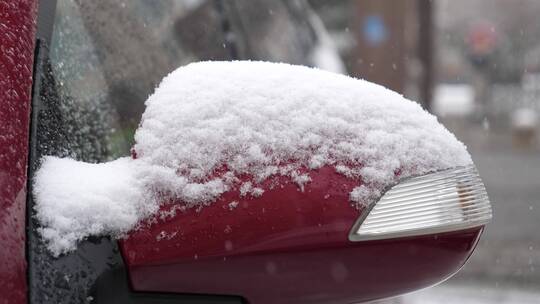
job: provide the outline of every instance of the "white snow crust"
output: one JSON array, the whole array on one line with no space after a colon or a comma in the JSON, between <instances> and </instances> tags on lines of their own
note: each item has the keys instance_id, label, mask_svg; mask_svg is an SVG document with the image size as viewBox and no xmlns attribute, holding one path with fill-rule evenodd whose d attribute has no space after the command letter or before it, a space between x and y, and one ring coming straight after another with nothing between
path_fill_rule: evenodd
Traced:
<instances>
[{"instance_id":1,"label":"white snow crust","mask_svg":"<svg viewBox=\"0 0 540 304\"><path fill-rule=\"evenodd\" d=\"M48 247L55 256L68 251L75 249L77 242L91 235L104 235L108 234L118 237L137 225L141 219L157 212L158 208L156 201L146 195L143 185L138 181L133 159L127 158L121 158L107 163L93 164L76 161L72 159L52 157L48 156L43 159L41 167L36 173L33 180L33 193L36 199L35 209L36 215L42 226L40 232L44 240L48 243Z\"/></svg>"},{"instance_id":2,"label":"white snow crust","mask_svg":"<svg viewBox=\"0 0 540 304\"><path fill-rule=\"evenodd\" d=\"M359 206L371 204L379 198L382 191L400 178L470 164L471 158L463 144L417 104L381 86L365 81L316 69L279 63L236 61L232 62L200 62L181 67L167 76L147 101L141 124L135 135L137 159L131 160L126 158L103 164L87 164L68 159L45 158L33 181L37 215L43 226L42 234L52 252L58 254L74 249L77 241L92 235L112 234L116 237L136 227L138 222L156 212L164 198L173 199L187 208L208 205L226 191L237 188L242 196L255 197L264 195L264 181L275 176L285 176L298 185L299 191L303 191L310 181L309 171L331 165L337 172L358 181L358 186L349 195L351 202Z\"/></svg>"}]
</instances>

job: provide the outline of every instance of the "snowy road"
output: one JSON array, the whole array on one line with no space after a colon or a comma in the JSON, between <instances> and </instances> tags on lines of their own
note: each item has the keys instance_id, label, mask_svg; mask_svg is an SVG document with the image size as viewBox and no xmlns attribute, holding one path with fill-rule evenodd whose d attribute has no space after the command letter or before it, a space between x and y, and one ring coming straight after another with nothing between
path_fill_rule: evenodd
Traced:
<instances>
[{"instance_id":1,"label":"snowy road","mask_svg":"<svg viewBox=\"0 0 540 304\"><path fill-rule=\"evenodd\" d=\"M469 127L466 135L458 132L457 136L462 138L468 146L485 184L493 206L494 218L487 228L475 252L469 262L456 278L451 279L451 282L459 282L460 278L470 277L497 282L505 287L506 284L518 284L529 286L540 286L540 272L537 268L540 264L540 236L539 232L540 218L540 149L536 147L525 149L517 149L512 147L512 139L510 134L497 134L493 132L476 132Z\"/></svg>"},{"instance_id":2,"label":"snowy road","mask_svg":"<svg viewBox=\"0 0 540 304\"><path fill-rule=\"evenodd\" d=\"M530 290L510 289L503 289L494 287L474 286L452 285L442 285L407 295L393 303L414 304L452 304L456 303L465 304L489 304L493 303L502 304L535 304L540 303L540 291L535 292Z\"/></svg>"}]
</instances>

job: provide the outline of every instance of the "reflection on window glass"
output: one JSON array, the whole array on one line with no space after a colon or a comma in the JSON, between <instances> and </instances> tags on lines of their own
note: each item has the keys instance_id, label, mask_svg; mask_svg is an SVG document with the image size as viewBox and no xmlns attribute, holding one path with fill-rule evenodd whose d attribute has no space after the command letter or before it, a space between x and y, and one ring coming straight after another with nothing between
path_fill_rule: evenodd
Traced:
<instances>
[{"instance_id":1,"label":"reflection on window glass","mask_svg":"<svg viewBox=\"0 0 540 304\"><path fill-rule=\"evenodd\" d=\"M177 67L192 61L204 59L228 59L228 50L222 46L221 21L212 3L208 1L162 1L158 3L151 1L100 2L96 1L59 1L50 50L52 69L59 87L60 111L66 111L63 116L79 121L79 127L66 124L66 133L80 138L78 143L70 145L70 155L84 157L90 152L84 149L96 149L88 160L110 159L129 153L133 135L144 109L144 101L163 77ZM181 35L185 19L190 19L189 26L198 36ZM208 51L201 56L194 44L203 46ZM206 18L192 19L191 15L203 16ZM87 141L91 138L96 138L92 143Z\"/></svg>"}]
</instances>

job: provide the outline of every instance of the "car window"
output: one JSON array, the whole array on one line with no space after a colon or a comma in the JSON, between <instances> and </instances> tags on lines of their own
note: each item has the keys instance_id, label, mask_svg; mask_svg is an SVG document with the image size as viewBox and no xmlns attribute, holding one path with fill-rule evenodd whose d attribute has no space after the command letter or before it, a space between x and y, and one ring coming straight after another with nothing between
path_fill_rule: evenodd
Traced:
<instances>
[{"instance_id":1,"label":"car window","mask_svg":"<svg viewBox=\"0 0 540 304\"><path fill-rule=\"evenodd\" d=\"M215 6L209 1L196 1L188 2L164 1L157 5L148 1L105 2L59 1L50 48L51 69L61 88L59 93L62 100L71 98L81 111L76 115L91 111L103 117L91 120L95 124L84 123L88 127L101 134L95 137L106 138L101 149L104 154L98 157L111 157L126 154L132 143L133 134L144 108L144 101L163 77L179 66L195 60L222 59L230 58L227 48L224 43L219 16ZM178 35L183 31L181 21L194 15L198 17L190 21L186 31L197 35ZM198 48L208 50L205 52L198 52ZM75 149L70 149L72 153L77 153ZM84 149L78 153L88 153Z\"/></svg>"}]
</instances>

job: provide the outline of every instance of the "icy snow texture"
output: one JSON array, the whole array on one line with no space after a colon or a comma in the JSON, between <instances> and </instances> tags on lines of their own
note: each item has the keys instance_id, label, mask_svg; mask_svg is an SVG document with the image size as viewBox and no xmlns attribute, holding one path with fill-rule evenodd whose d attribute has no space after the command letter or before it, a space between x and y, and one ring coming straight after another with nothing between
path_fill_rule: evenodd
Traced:
<instances>
[{"instance_id":1,"label":"icy snow texture","mask_svg":"<svg viewBox=\"0 0 540 304\"><path fill-rule=\"evenodd\" d=\"M378 197L383 189L396 181L396 171L403 177L472 163L463 144L418 105L387 89L369 82L305 67L263 62L240 61L236 62L202 62L181 67L166 77L153 95L147 100L141 126L135 135L138 158L148 166L159 167L150 181L154 188L164 191L189 204L211 201L232 186L237 175L246 174L253 177L250 184L244 183L240 189L245 195L270 176L278 174L288 176L302 188L310 181L309 176L300 174L300 168L316 169L326 165L335 166L337 171L351 178L361 179L365 185L357 188L351 194L351 200L359 204L369 204ZM226 172L220 176L216 170Z\"/></svg>"},{"instance_id":2,"label":"icy snow texture","mask_svg":"<svg viewBox=\"0 0 540 304\"><path fill-rule=\"evenodd\" d=\"M243 196L264 196L264 181L273 176L287 176L302 192L310 181L309 171L325 166L333 166L337 172L358 181L359 185L349 195L351 202L360 205L367 205L375 201L385 188L395 183L398 178L470 164L471 160L464 145L418 105L389 90L369 82L311 68L274 63L237 61L233 62L202 62L181 67L167 76L147 101L141 124L136 133L136 160L122 159L104 164L87 164L66 159L46 158L35 179L36 212L43 226L42 234L53 253L58 254L73 249L77 241L92 235L110 234L118 236L135 227L138 221L158 211L159 202L172 197L186 207L201 207L210 203L226 191L237 188Z\"/></svg>"},{"instance_id":3,"label":"icy snow texture","mask_svg":"<svg viewBox=\"0 0 540 304\"><path fill-rule=\"evenodd\" d=\"M76 243L90 235L99 235L110 234L114 236L119 236L136 226L140 219L155 213L159 207L152 198L145 196L144 188L136 178L133 162L130 158L123 158L103 164L93 164L81 162L65 158L45 157L40 168L34 177L33 193L37 201L35 207L36 215L42 226L39 231L48 244L48 247L54 255L75 249Z\"/></svg>"}]
</instances>

